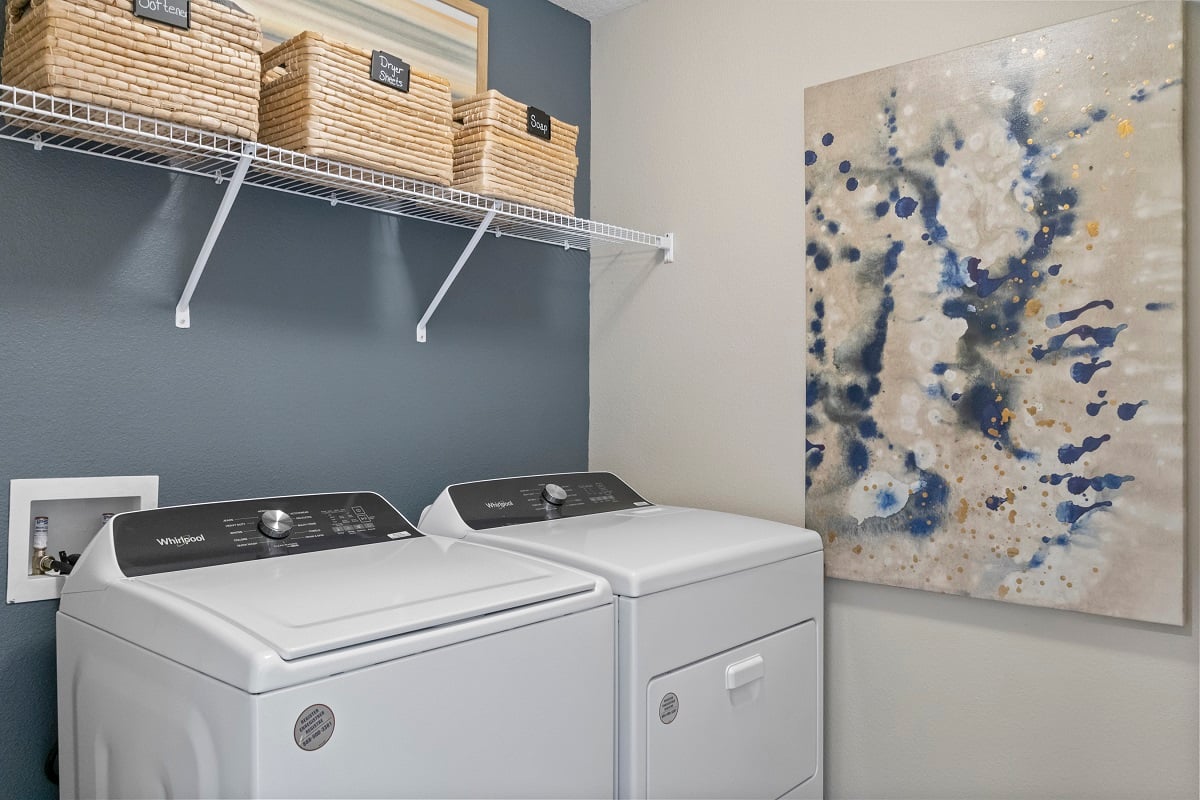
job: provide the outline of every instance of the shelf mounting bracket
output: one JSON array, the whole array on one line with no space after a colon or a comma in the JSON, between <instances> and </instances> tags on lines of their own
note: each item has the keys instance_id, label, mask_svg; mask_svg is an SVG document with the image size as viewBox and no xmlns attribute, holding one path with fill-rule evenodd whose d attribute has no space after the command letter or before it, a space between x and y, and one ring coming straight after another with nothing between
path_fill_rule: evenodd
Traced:
<instances>
[{"instance_id":1,"label":"shelf mounting bracket","mask_svg":"<svg viewBox=\"0 0 1200 800\"><path fill-rule=\"evenodd\" d=\"M242 153L234 172L227 186L213 222L176 307L176 327L181 328L190 328L190 302L225 222L243 183L256 150L257 145L251 141L243 144Z\"/></svg>"},{"instance_id":2,"label":"shelf mounting bracket","mask_svg":"<svg viewBox=\"0 0 1200 800\"><path fill-rule=\"evenodd\" d=\"M663 254L663 263L673 263L675 254L674 241L674 235L672 231L660 237L660 249Z\"/></svg>"},{"instance_id":3,"label":"shelf mounting bracket","mask_svg":"<svg viewBox=\"0 0 1200 800\"><path fill-rule=\"evenodd\" d=\"M449 288L455 280L493 220L501 205L500 201L496 201L486 214L467 245L417 325L416 334L417 341L423 343L427 341L426 328L428 322L442 301Z\"/></svg>"}]
</instances>

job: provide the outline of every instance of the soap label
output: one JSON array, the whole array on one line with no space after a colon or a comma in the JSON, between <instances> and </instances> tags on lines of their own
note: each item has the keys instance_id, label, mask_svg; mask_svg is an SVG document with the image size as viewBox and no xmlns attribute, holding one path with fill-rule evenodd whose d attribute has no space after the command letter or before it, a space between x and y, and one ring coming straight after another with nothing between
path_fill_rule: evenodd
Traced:
<instances>
[{"instance_id":1,"label":"soap label","mask_svg":"<svg viewBox=\"0 0 1200 800\"><path fill-rule=\"evenodd\" d=\"M381 83L405 93L409 92L410 84L410 66L402 60L390 54L377 50L372 51L371 80Z\"/></svg>"},{"instance_id":2,"label":"soap label","mask_svg":"<svg viewBox=\"0 0 1200 800\"><path fill-rule=\"evenodd\" d=\"M546 140L551 140L551 120L549 114L529 105L527 108L527 130L530 134Z\"/></svg>"},{"instance_id":3,"label":"soap label","mask_svg":"<svg viewBox=\"0 0 1200 800\"><path fill-rule=\"evenodd\" d=\"M190 0L134 0L133 7L135 16L141 17L183 29L190 29Z\"/></svg>"}]
</instances>

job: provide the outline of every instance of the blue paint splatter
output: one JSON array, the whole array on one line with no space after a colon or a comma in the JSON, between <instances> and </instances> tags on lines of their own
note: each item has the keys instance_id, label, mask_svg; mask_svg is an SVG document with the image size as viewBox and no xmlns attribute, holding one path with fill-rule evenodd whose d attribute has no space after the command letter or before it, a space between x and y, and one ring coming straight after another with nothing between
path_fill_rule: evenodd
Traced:
<instances>
[{"instance_id":1,"label":"blue paint splatter","mask_svg":"<svg viewBox=\"0 0 1200 800\"><path fill-rule=\"evenodd\" d=\"M1107 405L1109 401L1103 400L1101 402L1089 403L1086 406L1086 410L1087 414L1094 417L1098 415L1103 406Z\"/></svg>"},{"instance_id":2,"label":"blue paint splatter","mask_svg":"<svg viewBox=\"0 0 1200 800\"><path fill-rule=\"evenodd\" d=\"M1058 276L1060 273L1063 264L1055 264L1048 267L1047 272L1052 276Z\"/></svg>"},{"instance_id":3,"label":"blue paint splatter","mask_svg":"<svg viewBox=\"0 0 1200 800\"><path fill-rule=\"evenodd\" d=\"M848 160L843 160L838 167L839 171L844 174L849 172L851 168L851 162Z\"/></svg>"},{"instance_id":4,"label":"blue paint splatter","mask_svg":"<svg viewBox=\"0 0 1200 800\"><path fill-rule=\"evenodd\" d=\"M1158 302L1152 302L1145 305L1146 310L1154 312L1160 311L1171 310L1175 308L1174 303Z\"/></svg>"},{"instance_id":5,"label":"blue paint splatter","mask_svg":"<svg viewBox=\"0 0 1200 800\"><path fill-rule=\"evenodd\" d=\"M949 369L949 365L943 362L935 362L931 370L933 374L941 376L945 374Z\"/></svg>"},{"instance_id":6,"label":"blue paint splatter","mask_svg":"<svg viewBox=\"0 0 1200 800\"><path fill-rule=\"evenodd\" d=\"M1108 111L1102 108L1098 108L1090 113L1089 115L1093 120L1098 122L1104 120L1108 115Z\"/></svg>"},{"instance_id":7,"label":"blue paint splatter","mask_svg":"<svg viewBox=\"0 0 1200 800\"><path fill-rule=\"evenodd\" d=\"M916 200L911 197L905 196L897 200L895 206L895 212L897 216L903 219L909 218L916 209L918 204Z\"/></svg>"},{"instance_id":8,"label":"blue paint splatter","mask_svg":"<svg viewBox=\"0 0 1200 800\"><path fill-rule=\"evenodd\" d=\"M1077 383L1084 384L1088 384L1097 371L1113 366L1111 361L1100 361L1096 358L1092 358L1091 363L1077 362L1071 366L1070 372L1072 379Z\"/></svg>"},{"instance_id":9,"label":"blue paint splatter","mask_svg":"<svg viewBox=\"0 0 1200 800\"><path fill-rule=\"evenodd\" d=\"M899 508L901 504L898 498L894 492L888 489L883 489L876 496L876 507L878 511L885 514L893 511Z\"/></svg>"},{"instance_id":10,"label":"blue paint splatter","mask_svg":"<svg viewBox=\"0 0 1200 800\"><path fill-rule=\"evenodd\" d=\"M874 210L877 217L883 218L888 212L890 208L890 203L886 202L881 202L876 205Z\"/></svg>"},{"instance_id":11,"label":"blue paint splatter","mask_svg":"<svg viewBox=\"0 0 1200 800\"><path fill-rule=\"evenodd\" d=\"M873 380L878 387L878 376L882 371L882 363L883 351L887 336L889 317L894 309L894 301L892 297L886 295L881 302L880 311L876 318L874 325L874 335L863 347L861 354L861 361L864 371L873 376ZM879 392L877 387L872 394Z\"/></svg>"},{"instance_id":12,"label":"blue paint splatter","mask_svg":"<svg viewBox=\"0 0 1200 800\"><path fill-rule=\"evenodd\" d=\"M825 314L825 305L823 299L819 299L814 302L813 308L815 315L819 318L823 318Z\"/></svg>"},{"instance_id":13,"label":"blue paint splatter","mask_svg":"<svg viewBox=\"0 0 1200 800\"><path fill-rule=\"evenodd\" d=\"M825 451L825 445L821 444L817 444L810 441L806 439L806 451L811 450Z\"/></svg>"},{"instance_id":14,"label":"blue paint splatter","mask_svg":"<svg viewBox=\"0 0 1200 800\"><path fill-rule=\"evenodd\" d=\"M825 271L831 266L832 262L831 254L826 248L818 246L813 256L813 265L819 271Z\"/></svg>"},{"instance_id":15,"label":"blue paint splatter","mask_svg":"<svg viewBox=\"0 0 1200 800\"><path fill-rule=\"evenodd\" d=\"M806 405L809 407L815 406L820 397L821 391L821 384L819 379L814 377L808 380L806 388Z\"/></svg>"},{"instance_id":16,"label":"blue paint splatter","mask_svg":"<svg viewBox=\"0 0 1200 800\"><path fill-rule=\"evenodd\" d=\"M811 150L805 150L805 165L810 166L816 163L817 159L817 155L815 151Z\"/></svg>"},{"instance_id":17,"label":"blue paint splatter","mask_svg":"<svg viewBox=\"0 0 1200 800\"><path fill-rule=\"evenodd\" d=\"M1113 346L1117 338L1129 325L1122 324L1114 327L1095 327L1087 325L1079 325L1065 333L1052 336L1045 347L1036 346L1031 349L1031 354L1034 359L1040 361L1049 353L1061 350L1069 338L1076 335L1081 339L1092 339L1099 347L1104 348Z\"/></svg>"},{"instance_id":18,"label":"blue paint splatter","mask_svg":"<svg viewBox=\"0 0 1200 800\"><path fill-rule=\"evenodd\" d=\"M830 221L827 225L827 228L830 234L837 234L840 229L840 227L838 223L834 221Z\"/></svg>"},{"instance_id":19,"label":"blue paint splatter","mask_svg":"<svg viewBox=\"0 0 1200 800\"><path fill-rule=\"evenodd\" d=\"M828 147L833 143L834 139L834 135L830 132L826 132L823 136L821 140L822 145Z\"/></svg>"},{"instance_id":20,"label":"blue paint splatter","mask_svg":"<svg viewBox=\"0 0 1200 800\"><path fill-rule=\"evenodd\" d=\"M883 274L885 277L889 277L895 272L898 267L898 260L900 255L904 249L904 242L898 240L893 242L888 251L884 257Z\"/></svg>"},{"instance_id":21,"label":"blue paint splatter","mask_svg":"<svg viewBox=\"0 0 1200 800\"><path fill-rule=\"evenodd\" d=\"M1080 495L1090 490L1096 491L1120 489L1123 484L1135 480L1133 476L1120 476L1111 473L1096 477L1077 476L1073 474L1059 474L1053 473L1039 477L1040 482L1056 486L1065 482L1068 490L1071 494Z\"/></svg>"},{"instance_id":22,"label":"blue paint splatter","mask_svg":"<svg viewBox=\"0 0 1200 800\"><path fill-rule=\"evenodd\" d=\"M987 508L994 511L999 509L1006 501L1006 497L996 496L992 495L985 500L985 504Z\"/></svg>"},{"instance_id":23,"label":"blue paint splatter","mask_svg":"<svg viewBox=\"0 0 1200 800\"><path fill-rule=\"evenodd\" d=\"M845 388L845 397L848 404L865 410L870 408L871 402L870 397L863 387L857 384L851 384Z\"/></svg>"},{"instance_id":24,"label":"blue paint splatter","mask_svg":"<svg viewBox=\"0 0 1200 800\"><path fill-rule=\"evenodd\" d=\"M847 452L847 463L851 470L857 475L863 475L867 470L870 463L869 453L864 443L855 439L850 445Z\"/></svg>"},{"instance_id":25,"label":"blue paint splatter","mask_svg":"<svg viewBox=\"0 0 1200 800\"><path fill-rule=\"evenodd\" d=\"M1101 508L1111 507L1114 504L1110 501L1102 501L1090 506L1083 506L1077 505L1068 501L1064 501L1057 506L1056 513L1056 518L1060 523L1075 525L1082 517L1091 512Z\"/></svg>"},{"instance_id":26,"label":"blue paint splatter","mask_svg":"<svg viewBox=\"0 0 1200 800\"><path fill-rule=\"evenodd\" d=\"M933 152L933 160L936 165L940 167L944 166L947 162L948 158L948 153L940 147Z\"/></svg>"},{"instance_id":27,"label":"blue paint splatter","mask_svg":"<svg viewBox=\"0 0 1200 800\"><path fill-rule=\"evenodd\" d=\"M1139 409L1143 406L1148 404L1148 401L1143 400L1136 403L1121 403L1118 407L1117 414L1120 419L1124 421L1128 421L1133 419Z\"/></svg>"},{"instance_id":28,"label":"blue paint splatter","mask_svg":"<svg viewBox=\"0 0 1200 800\"><path fill-rule=\"evenodd\" d=\"M1064 464L1073 464L1086 454L1098 450L1103 444L1111 439L1111 435L1104 434L1099 437L1085 437L1082 443L1078 446L1067 444L1060 447L1058 451L1058 460Z\"/></svg>"},{"instance_id":29,"label":"blue paint splatter","mask_svg":"<svg viewBox=\"0 0 1200 800\"><path fill-rule=\"evenodd\" d=\"M858 262L861 257L861 251L855 247L846 247L840 252L843 258L852 263Z\"/></svg>"},{"instance_id":30,"label":"blue paint splatter","mask_svg":"<svg viewBox=\"0 0 1200 800\"><path fill-rule=\"evenodd\" d=\"M918 484L911 497L914 516L909 522L909 533L916 537L922 538L932 535L942 525L942 515L948 502L949 486L941 476L931 472L920 470ZM916 467L915 454L908 452L905 464L911 464L910 469Z\"/></svg>"},{"instance_id":31,"label":"blue paint splatter","mask_svg":"<svg viewBox=\"0 0 1200 800\"><path fill-rule=\"evenodd\" d=\"M854 191L859 187L859 182L855 177L851 177L847 179L845 184L847 191Z\"/></svg>"},{"instance_id":32,"label":"blue paint splatter","mask_svg":"<svg viewBox=\"0 0 1200 800\"><path fill-rule=\"evenodd\" d=\"M1055 328L1064 323L1075 320L1084 313L1094 308L1101 307L1105 307L1111 311L1114 307L1112 300L1099 300L1090 302L1079 308L1054 314L1048 315L1045 320L1046 327Z\"/></svg>"}]
</instances>

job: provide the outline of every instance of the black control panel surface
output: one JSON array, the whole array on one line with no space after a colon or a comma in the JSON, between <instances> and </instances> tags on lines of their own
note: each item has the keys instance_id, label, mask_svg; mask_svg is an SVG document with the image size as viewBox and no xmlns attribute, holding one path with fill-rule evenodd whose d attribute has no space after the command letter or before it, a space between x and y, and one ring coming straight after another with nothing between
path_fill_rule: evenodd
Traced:
<instances>
[{"instance_id":1,"label":"black control panel surface","mask_svg":"<svg viewBox=\"0 0 1200 800\"><path fill-rule=\"evenodd\" d=\"M511 525L566 518L644 507L652 505L616 476L606 472L580 472L501 479L455 485L449 488L449 494L460 516L472 530L482 530ZM552 487L561 487L561 494ZM562 498L561 504L553 501Z\"/></svg>"},{"instance_id":2,"label":"black control panel surface","mask_svg":"<svg viewBox=\"0 0 1200 800\"><path fill-rule=\"evenodd\" d=\"M114 519L113 539L117 562L122 572L129 577L249 561L423 536L382 497L374 493L335 493L212 503L148 510L120 515Z\"/></svg>"}]
</instances>

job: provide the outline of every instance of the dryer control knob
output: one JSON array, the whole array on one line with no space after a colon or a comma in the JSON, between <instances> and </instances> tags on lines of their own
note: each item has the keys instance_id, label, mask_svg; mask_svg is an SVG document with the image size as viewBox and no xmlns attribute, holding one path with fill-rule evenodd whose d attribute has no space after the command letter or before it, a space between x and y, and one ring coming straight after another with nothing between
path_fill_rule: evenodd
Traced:
<instances>
[{"instance_id":1,"label":"dryer control knob","mask_svg":"<svg viewBox=\"0 0 1200 800\"><path fill-rule=\"evenodd\" d=\"M269 510L261 513L258 524L258 528L262 534L272 539L282 539L287 537L294 526L294 522L290 515L281 510Z\"/></svg>"},{"instance_id":2,"label":"dryer control knob","mask_svg":"<svg viewBox=\"0 0 1200 800\"><path fill-rule=\"evenodd\" d=\"M549 505L554 506L561 506L567 498L567 493L562 487L556 484L550 483L545 486L540 497Z\"/></svg>"}]
</instances>

